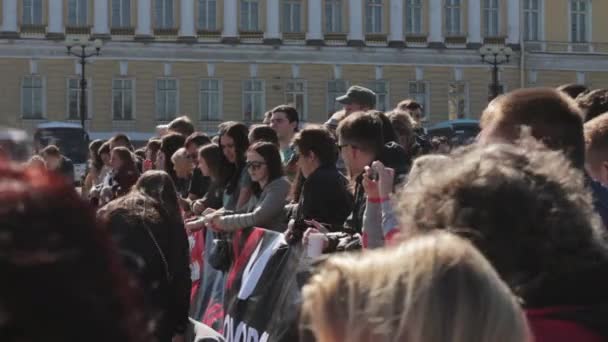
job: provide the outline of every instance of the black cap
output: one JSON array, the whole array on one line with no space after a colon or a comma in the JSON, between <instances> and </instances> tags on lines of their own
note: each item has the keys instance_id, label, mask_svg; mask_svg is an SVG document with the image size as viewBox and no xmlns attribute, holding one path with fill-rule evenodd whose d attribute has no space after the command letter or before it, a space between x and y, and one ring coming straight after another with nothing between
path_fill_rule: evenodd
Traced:
<instances>
[{"instance_id":1,"label":"black cap","mask_svg":"<svg viewBox=\"0 0 608 342\"><path fill-rule=\"evenodd\" d=\"M353 86L348 89L346 94L337 98L336 97L336 101L342 104L347 104L356 103L370 108L374 108L376 103L376 94L371 90L367 88L360 86Z\"/></svg>"}]
</instances>

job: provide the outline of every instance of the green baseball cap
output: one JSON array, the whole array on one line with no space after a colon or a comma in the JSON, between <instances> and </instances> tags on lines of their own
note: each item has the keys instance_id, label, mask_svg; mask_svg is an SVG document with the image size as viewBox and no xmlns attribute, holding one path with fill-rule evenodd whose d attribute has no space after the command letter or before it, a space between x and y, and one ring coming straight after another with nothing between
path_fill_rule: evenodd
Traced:
<instances>
[{"instance_id":1,"label":"green baseball cap","mask_svg":"<svg viewBox=\"0 0 608 342\"><path fill-rule=\"evenodd\" d=\"M376 103L376 94L371 90L367 88L360 86L351 86L347 91L345 95L336 98L336 101L342 104L348 104L355 103L373 108L375 107Z\"/></svg>"}]
</instances>

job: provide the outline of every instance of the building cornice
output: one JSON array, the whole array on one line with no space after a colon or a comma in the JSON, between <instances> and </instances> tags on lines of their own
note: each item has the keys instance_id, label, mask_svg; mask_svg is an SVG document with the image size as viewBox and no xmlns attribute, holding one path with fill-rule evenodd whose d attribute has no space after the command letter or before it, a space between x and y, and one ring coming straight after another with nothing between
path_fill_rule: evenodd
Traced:
<instances>
[{"instance_id":1,"label":"building cornice","mask_svg":"<svg viewBox=\"0 0 608 342\"><path fill-rule=\"evenodd\" d=\"M326 64L333 65L402 65L455 67L453 66L488 67L482 64L477 51L469 49L446 49L412 48L399 49L379 47L317 46L273 46L254 44L227 45L223 44L188 44L153 42L146 43L136 42L115 42L109 41L103 46L100 60L195 62L248 63ZM576 71L608 71L608 59L604 54L546 53L526 53L526 69ZM0 40L0 58L13 58L68 59L64 45L60 42L45 40ZM519 68L519 52L515 57L505 68Z\"/></svg>"}]
</instances>

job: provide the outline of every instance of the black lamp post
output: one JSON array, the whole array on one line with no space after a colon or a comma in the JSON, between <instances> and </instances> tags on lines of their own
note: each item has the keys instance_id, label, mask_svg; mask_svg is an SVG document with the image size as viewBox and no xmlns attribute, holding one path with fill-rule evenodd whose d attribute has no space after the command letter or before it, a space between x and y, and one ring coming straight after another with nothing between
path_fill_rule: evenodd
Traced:
<instances>
[{"instance_id":1,"label":"black lamp post","mask_svg":"<svg viewBox=\"0 0 608 342\"><path fill-rule=\"evenodd\" d=\"M499 83L498 76L499 69L498 68L500 65L509 63L511 56L513 52L510 47L501 46L485 45L481 47L480 51L481 58L483 63L488 64L492 66L492 83L490 87L490 91L489 102L501 94L501 87Z\"/></svg>"},{"instance_id":2,"label":"black lamp post","mask_svg":"<svg viewBox=\"0 0 608 342\"><path fill-rule=\"evenodd\" d=\"M91 57L100 55L101 47L103 43L99 38L93 42L83 39L74 39L66 41L67 55L77 57L81 66L80 93L80 118L82 127L86 134L85 124L87 108L86 93L87 84L85 70L86 60ZM93 45L96 51L89 53L85 50L92 45ZM74 47L82 49L76 52L72 51Z\"/></svg>"}]
</instances>

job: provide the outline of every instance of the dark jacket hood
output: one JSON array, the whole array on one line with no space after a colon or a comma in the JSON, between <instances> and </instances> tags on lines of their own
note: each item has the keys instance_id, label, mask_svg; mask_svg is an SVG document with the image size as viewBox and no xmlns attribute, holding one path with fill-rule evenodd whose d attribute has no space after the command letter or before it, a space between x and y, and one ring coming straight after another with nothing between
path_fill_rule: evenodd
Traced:
<instances>
[{"instance_id":1,"label":"dark jacket hood","mask_svg":"<svg viewBox=\"0 0 608 342\"><path fill-rule=\"evenodd\" d=\"M587 269L569 273L542 276L534 287L527 290L523 295L524 307L528 309L557 308L554 312L544 314L545 318L573 322L603 337L608 339L608 290L608 261Z\"/></svg>"},{"instance_id":2,"label":"dark jacket hood","mask_svg":"<svg viewBox=\"0 0 608 342\"><path fill-rule=\"evenodd\" d=\"M387 167L394 169L397 176L402 176L408 173L412 162L411 158L407 152L402 146L395 142L387 142L383 147L378 159Z\"/></svg>"}]
</instances>

